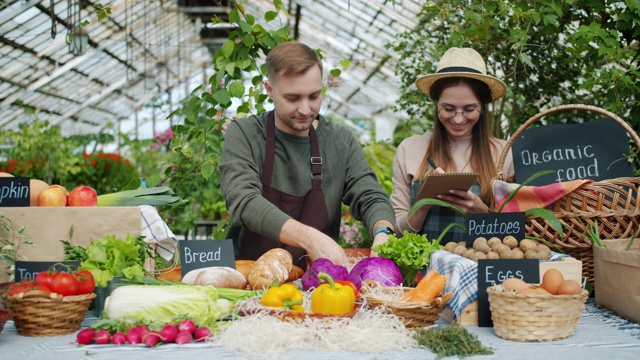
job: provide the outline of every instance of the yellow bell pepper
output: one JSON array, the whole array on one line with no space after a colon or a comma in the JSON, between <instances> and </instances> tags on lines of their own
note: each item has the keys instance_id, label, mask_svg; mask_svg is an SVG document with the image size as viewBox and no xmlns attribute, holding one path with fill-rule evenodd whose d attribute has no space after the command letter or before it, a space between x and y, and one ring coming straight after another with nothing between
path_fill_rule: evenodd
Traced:
<instances>
[{"instance_id":1,"label":"yellow bell pepper","mask_svg":"<svg viewBox=\"0 0 640 360\"><path fill-rule=\"evenodd\" d=\"M294 312L304 312L305 310L302 304L304 299L302 294L298 289L298 288L291 284L278 285L276 281L260 299L260 303L265 306L274 307L287 310L290 310Z\"/></svg>"},{"instance_id":2,"label":"yellow bell pepper","mask_svg":"<svg viewBox=\"0 0 640 360\"><path fill-rule=\"evenodd\" d=\"M328 315L342 315L350 313L355 307L355 294L353 288L341 284L335 283L332 277L326 273L320 272L318 275L318 279L322 282L326 281L327 283L322 284L313 291L311 297L311 308L313 313Z\"/></svg>"}]
</instances>

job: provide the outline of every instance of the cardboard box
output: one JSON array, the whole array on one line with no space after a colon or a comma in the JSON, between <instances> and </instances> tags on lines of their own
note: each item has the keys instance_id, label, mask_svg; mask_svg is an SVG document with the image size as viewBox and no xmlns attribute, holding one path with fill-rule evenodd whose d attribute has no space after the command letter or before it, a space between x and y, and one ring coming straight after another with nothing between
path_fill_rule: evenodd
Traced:
<instances>
[{"instance_id":1,"label":"cardboard box","mask_svg":"<svg viewBox=\"0 0 640 360\"><path fill-rule=\"evenodd\" d=\"M61 240L70 240L69 231L73 225L73 236L70 241L75 245L87 246L92 239L100 239L108 235L124 238L129 234L136 236L141 235L141 219L140 208L136 206L128 207L103 207L1 207L0 211L7 219L11 220L16 231L25 225L24 240L32 241L33 245L23 244L17 253L30 261L64 261L64 249ZM5 271L6 263L0 262L0 283L7 282L9 278ZM0 229L0 236L9 236Z\"/></svg>"},{"instance_id":2,"label":"cardboard box","mask_svg":"<svg viewBox=\"0 0 640 360\"><path fill-rule=\"evenodd\" d=\"M572 279L582 284L582 261L572 258L563 258L556 261L545 261L540 263L540 279L542 279L544 272L551 268L555 268L561 271L565 280ZM464 326L478 326L478 302L476 300L465 307L458 318L454 322ZM439 316L449 322L453 322L455 317L451 308L447 305L443 310Z\"/></svg>"}]
</instances>

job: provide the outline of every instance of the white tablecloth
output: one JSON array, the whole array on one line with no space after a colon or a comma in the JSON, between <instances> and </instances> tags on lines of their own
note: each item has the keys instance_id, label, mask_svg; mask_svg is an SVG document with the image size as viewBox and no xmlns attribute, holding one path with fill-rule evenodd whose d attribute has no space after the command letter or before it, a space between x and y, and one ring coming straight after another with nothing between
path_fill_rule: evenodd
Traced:
<instances>
[{"instance_id":1,"label":"white tablecloth","mask_svg":"<svg viewBox=\"0 0 640 360\"><path fill-rule=\"evenodd\" d=\"M0 339L0 358L5 359L42 359L63 360L86 359L241 359L407 359L436 359L436 355L427 349L415 348L405 351L388 352L379 354L372 354L349 352L321 352L299 351L277 355L260 353L257 349L248 349L244 353L233 352L225 349L224 344L212 343L186 345L181 347L176 345L164 345L151 349L141 346L101 346L95 345L80 347L74 344L75 334L52 337L25 337L17 334L11 321L6 324ZM465 359L529 359L533 360L548 359L630 359L637 360L640 356L640 325L628 322L608 311L595 306L591 299L587 304L586 308L573 336L566 339L550 342L535 342L527 343L504 340L496 337L492 328L467 327L471 332L477 335L483 345L492 349L494 354L469 357ZM446 322L439 320L436 326L445 326ZM86 324L90 323L93 319L87 319Z\"/></svg>"}]
</instances>

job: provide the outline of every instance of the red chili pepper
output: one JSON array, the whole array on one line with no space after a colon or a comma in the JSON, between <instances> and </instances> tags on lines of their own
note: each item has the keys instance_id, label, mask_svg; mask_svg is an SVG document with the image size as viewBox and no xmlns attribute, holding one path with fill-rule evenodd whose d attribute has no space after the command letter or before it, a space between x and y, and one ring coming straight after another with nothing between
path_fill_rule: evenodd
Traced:
<instances>
[{"instance_id":1,"label":"red chili pepper","mask_svg":"<svg viewBox=\"0 0 640 360\"><path fill-rule=\"evenodd\" d=\"M334 280L334 282L342 285L351 287L354 291L355 296L356 300L360 300L361 298L361 296L354 283L350 281L344 280Z\"/></svg>"}]
</instances>

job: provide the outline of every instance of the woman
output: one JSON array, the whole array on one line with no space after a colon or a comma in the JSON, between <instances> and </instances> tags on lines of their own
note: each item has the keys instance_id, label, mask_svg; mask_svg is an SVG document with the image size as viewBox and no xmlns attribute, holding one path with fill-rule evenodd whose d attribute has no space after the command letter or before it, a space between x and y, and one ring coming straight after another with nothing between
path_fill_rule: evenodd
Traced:
<instances>
[{"instance_id":1,"label":"woman","mask_svg":"<svg viewBox=\"0 0 640 360\"><path fill-rule=\"evenodd\" d=\"M488 213L492 197L490 182L496 175L497 162L507 142L490 136L490 128L487 118L487 105L506 94L506 85L500 79L486 75L486 64L478 52L469 48L450 48L443 56L438 66L437 73L423 76L415 82L419 90L430 97L437 104L433 132L411 136L402 141L397 150L393 165L393 188L391 198L395 213L398 235L406 231L426 234L429 239L437 238L447 225L453 222L465 225L465 219L450 209L438 206L423 206L407 218L420 184L419 181L426 172L479 172L478 181L469 190L451 189L449 193L437 195L437 199L450 203L466 213ZM457 226L447 232L441 243L465 240L464 232ZM505 173L513 173L512 155L510 151L505 163ZM426 158L427 156L439 167L433 170Z\"/></svg>"}]
</instances>

